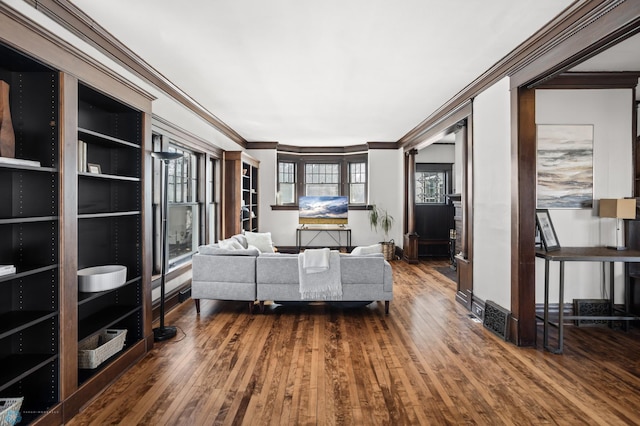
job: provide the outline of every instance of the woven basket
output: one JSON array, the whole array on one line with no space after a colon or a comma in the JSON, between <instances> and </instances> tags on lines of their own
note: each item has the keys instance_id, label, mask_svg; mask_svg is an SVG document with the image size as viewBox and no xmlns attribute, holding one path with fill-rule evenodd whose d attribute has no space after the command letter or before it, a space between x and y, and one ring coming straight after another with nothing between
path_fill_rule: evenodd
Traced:
<instances>
[{"instance_id":1,"label":"woven basket","mask_svg":"<svg viewBox=\"0 0 640 426\"><path fill-rule=\"evenodd\" d=\"M385 260L389 261L395 259L395 244L393 239L388 242L382 242L382 250Z\"/></svg>"},{"instance_id":2,"label":"woven basket","mask_svg":"<svg viewBox=\"0 0 640 426\"><path fill-rule=\"evenodd\" d=\"M24 398L20 397L21 398L0 398L0 426L13 426L21 420L20 411L21 406Z\"/></svg>"},{"instance_id":3,"label":"woven basket","mask_svg":"<svg viewBox=\"0 0 640 426\"><path fill-rule=\"evenodd\" d=\"M101 333L90 337L82 342L78 346L78 364L79 368L92 369L97 367L106 360L121 350L124 346L127 330L107 329Z\"/></svg>"}]
</instances>

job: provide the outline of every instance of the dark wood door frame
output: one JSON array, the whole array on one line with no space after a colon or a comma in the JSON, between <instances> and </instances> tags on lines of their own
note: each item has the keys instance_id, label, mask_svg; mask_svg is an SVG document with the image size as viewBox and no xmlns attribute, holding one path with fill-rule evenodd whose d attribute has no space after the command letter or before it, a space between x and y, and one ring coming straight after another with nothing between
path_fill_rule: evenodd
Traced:
<instances>
[{"instance_id":1,"label":"dark wood door frame","mask_svg":"<svg viewBox=\"0 0 640 426\"><path fill-rule=\"evenodd\" d=\"M509 339L519 346L534 346L536 342L535 293L535 260L534 256L536 159L535 140L535 89L545 87L550 88L553 84L566 86L566 76L561 76L565 71L620 41L640 32L640 15L637 1L611 2L608 9L605 2L594 2L594 9L581 18L590 23L574 32L566 32L564 36L558 35L559 42L530 61L527 65L511 75L511 131L512 163L512 198L511 221L512 240L511 249L511 321L509 325ZM578 88L574 82L570 84L572 88ZM634 170L634 178L639 173ZM637 158L633 164L639 164Z\"/></svg>"},{"instance_id":2,"label":"dark wood door frame","mask_svg":"<svg viewBox=\"0 0 640 426\"><path fill-rule=\"evenodd\" d=\"M411 146L405 147L405 153L422 148L430 144L432 140L440 135L449 133L462 132L462 186L461 191L462 201L462 231L460 252L456 257L458 273L458 286L455 299L470 310L473 297L473 168L473 122L472 118L473 104L472 100L468 100L414 137ZM415 167L410 177L407 171L408 167L405 159L405 188L409 187L409 179L415 179ZM409 190L405 190L405 207L409 206L407 200ZM415 241L415 253L417 258L417 235ZM412 228L415 232L415 223L411 222ZM409 216L405 213L405 219Z\"/></svg>"}]
</instances>

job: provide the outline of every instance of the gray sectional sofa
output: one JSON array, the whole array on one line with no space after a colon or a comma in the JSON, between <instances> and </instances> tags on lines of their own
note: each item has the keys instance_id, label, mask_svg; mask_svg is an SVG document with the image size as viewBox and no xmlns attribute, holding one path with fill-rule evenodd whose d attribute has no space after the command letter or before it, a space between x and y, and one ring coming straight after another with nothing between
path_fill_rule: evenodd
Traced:
<instances>
[{"instance_id":1,"label":"gray sectional sofa","mask_svg":"<svg viewBox=\"0 0 640 426\"><path fill-rule=\"evenodd\" d=\"M302 299L300 289L298 254L262 253L255 248L244 246L239 249L225 249L216 244L201 247L193 259L192 295L198 314L200 311L200 299L247 301L251 312L255 301L259 301L262 308L265 301L285 302L314 301L310 299ZM360 302L385 301L385 313L389 313L389 303L393 298L393 282L391 266L381 253L365 255L339 254L340 281L342 286L342 296L331 301Z\"/></svg>"}]
</instances>

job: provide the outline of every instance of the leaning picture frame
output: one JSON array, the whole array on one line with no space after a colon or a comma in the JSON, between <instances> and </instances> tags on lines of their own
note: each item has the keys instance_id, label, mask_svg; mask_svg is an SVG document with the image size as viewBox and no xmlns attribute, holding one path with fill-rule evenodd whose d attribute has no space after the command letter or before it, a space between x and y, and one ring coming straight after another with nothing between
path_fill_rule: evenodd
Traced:
<instances>
[{"instance_id":1,"label":"leaning picture frame","mask_svg":"<svg viewBox=\"0 0 640 426\"><path fill-rule=\"evenodd\" d=\"M548 209L536 209L536 223L539 229L542 242L543 246L546 251L551 251L560 249L560 244L558 239L552 222L550 216Z\"/></svg>"},{"instance_id":2,"label":"leaning picture frame","mask_svg":"<svg viewBox=\"0 0 640 426\"><path fill-rule=\"evenodd\" d=\"M88 168L88 172L90 173L97 174L101 174L101 168L99 164L89 163L87 164Z\"/></svg>"}]
</instances>

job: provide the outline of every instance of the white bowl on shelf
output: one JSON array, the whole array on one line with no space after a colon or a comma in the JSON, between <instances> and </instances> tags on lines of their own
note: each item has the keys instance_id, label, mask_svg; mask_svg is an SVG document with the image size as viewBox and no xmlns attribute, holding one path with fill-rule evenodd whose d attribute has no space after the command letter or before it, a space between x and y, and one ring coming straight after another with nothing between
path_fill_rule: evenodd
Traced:
<instances>
[{"instance_id":1,"label":"white bowl on shelf","mask_svg":"<svg viewBox=\"0 0 640 426\"><path fill-rule=\"evenodd\" d=\"M78 270L78 284L80 292L98 292L110 290L123 286L126 282L127 270L126 266L118 265L104 265L102 266L98 266L86 268Z\"/></svg>"}]
</instances>

